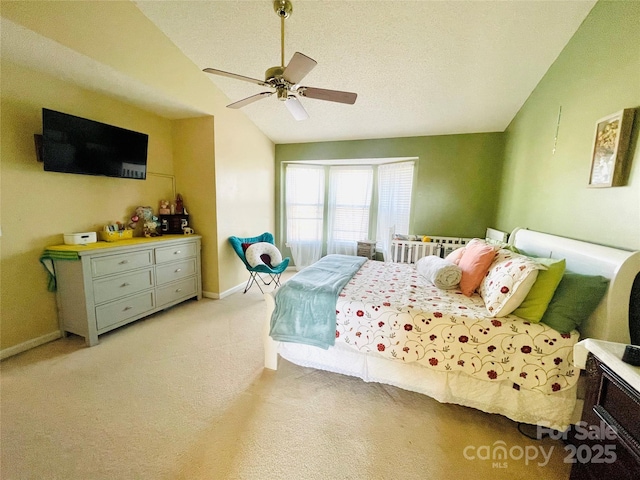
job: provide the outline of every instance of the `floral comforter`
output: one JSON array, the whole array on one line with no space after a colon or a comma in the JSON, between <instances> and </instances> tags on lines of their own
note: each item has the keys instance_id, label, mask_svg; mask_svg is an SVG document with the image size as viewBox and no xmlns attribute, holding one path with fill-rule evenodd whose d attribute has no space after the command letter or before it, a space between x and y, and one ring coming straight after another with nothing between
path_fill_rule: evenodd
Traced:
<instances>
[{"instance_id":1,"label":"floral comforter","mask_svg":"<svg viewBox=\"0 0 640 480\"><path fill-rule=\"evenodd\" d=\"M372 353L401 362L415 362L442 372L457 371L491 382L506 381L512 382L513 388L533 390L548 394L571 387L578 381L578 373L573 366L573 345L580 339L577 331L563 335L543 324L533 324L512 315L500 318L489 318L481 296L467 297L457 290L439 290L418 273L413 265L367 261L343 289L338 298L336 340L362 352Z\"/></svg>"}]
</instances>

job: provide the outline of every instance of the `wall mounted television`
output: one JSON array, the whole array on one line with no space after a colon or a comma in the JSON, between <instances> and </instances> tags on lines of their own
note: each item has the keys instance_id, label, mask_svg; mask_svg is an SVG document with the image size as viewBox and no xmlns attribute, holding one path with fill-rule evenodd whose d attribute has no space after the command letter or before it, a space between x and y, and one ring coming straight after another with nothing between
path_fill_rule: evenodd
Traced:
<instances>
[{"instance_id":1,"label":"wall mounted television","mask_svg":"<svg viewBox=\"0 0 640 480\"><path fill-rule=\"evenodd\" d=\"M46 171L128 178L146 180L148 139L149 135L44 108L42 110L43 127L41 157Z\"/></svg>"}]
</instances>

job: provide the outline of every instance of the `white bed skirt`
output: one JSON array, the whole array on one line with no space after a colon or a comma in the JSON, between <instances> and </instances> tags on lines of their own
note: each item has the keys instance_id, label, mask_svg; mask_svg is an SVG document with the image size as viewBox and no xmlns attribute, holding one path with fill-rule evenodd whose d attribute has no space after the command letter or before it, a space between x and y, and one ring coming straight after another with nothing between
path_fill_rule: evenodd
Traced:
<instances>
[{"instance_id":1,"label":"white bed skirt","mask_svg":"<svg viewBox=\"0 0 640 480\"><path fill-rule=\"evenodd\" d=\"M460 372L445 372L433 371L421 365L396 362L373 355L364 355L339 344L326 350L311 346L299 344L280 342L276 348L280 356L295 364L361 378L363 381L387 384L426 395L443 403L451 403L478 409L488 413L501 414L517 422L543 426L563 431L581 415L581 402L577 402L576 397L577 385L552 395L528 390L515 390L511 382L489 382L473 378Z\"/></svg>"}]
</instances>

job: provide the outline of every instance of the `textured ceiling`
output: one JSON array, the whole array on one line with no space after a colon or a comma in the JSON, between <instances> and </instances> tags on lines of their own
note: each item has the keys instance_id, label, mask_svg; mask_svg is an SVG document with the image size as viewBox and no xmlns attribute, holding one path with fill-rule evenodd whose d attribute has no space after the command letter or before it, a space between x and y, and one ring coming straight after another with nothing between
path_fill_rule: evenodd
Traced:
<instances>
[{"instance_id":1,"label":"textured ceiling","mask_svg":"<svg viewBox=\"0 0 640 480\"><path fill-rule=\"evenodd\" d=\"M415 1L349 1L293 0L293 14L286 20L285 64L297 50L319 62L301 83L308 86L357 92L358 98L354 106L304 98L300 99L311 118L297 123L274 95L242 108L242 112L276 143L285 143L503 131L595 4L595 0ZM210 67L262 79L267 68L280 64L280 20L273 10L273 0L245 1L183 1L140 1L132 2L200 69ZM181 118L206 114L206 110L183 105L157 88L40 35L2 17L2 57L126 101L169 118ZM201 73L229 98L229 103L262 92L266 88L237 80Z\"/></svg>"},{"instance_id":2,"label":"textured ceiling","mask_svg":"<svg viewBox=\"0 0 640 480\"><path fill-rule=\"evenodd\" d=\"M504 130L594 5L593 1L317 1L293 0L293 13L285 22L285 63L296 50L315 59L319 65L300 83L309 86L357 92L359 97L353 106L310 99L301 99L311 118L300 122L293 120L284 105L273 96L242 108L247 116L276 143L499 131ZM200 68L210 67L261 79L266 68L280 64L280 18L274 13L272 0L195 2L187 1L136 1L140 10L153 22ZM263 87L240 81L211 75L211 80L233 101L264 91Z\"/></svg>"}]
</instances>

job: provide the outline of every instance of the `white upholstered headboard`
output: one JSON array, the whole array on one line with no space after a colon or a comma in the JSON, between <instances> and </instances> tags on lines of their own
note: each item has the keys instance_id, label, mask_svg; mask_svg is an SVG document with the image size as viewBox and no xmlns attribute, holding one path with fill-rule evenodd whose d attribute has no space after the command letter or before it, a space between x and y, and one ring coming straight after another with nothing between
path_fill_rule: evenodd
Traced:
<instances>
[{"instance_id":1,"label":"white upholstered headboard","mask_svg":"<svg viewBox=\"0 0 640 480\"><path fill-rule=\"evenodd\" d=\"M589 319L585 321L580 329L582 338L593 338L626 344L630 343L629 318L629 308L632 285L640 269L640 252L628 251L520 228L516 228L509 238L509 243L530 255L541 257L565 258L567 270L575 273L595 275L600 275L610 280L608 291L601 303Z\"/></svg>"}]
</instances>

